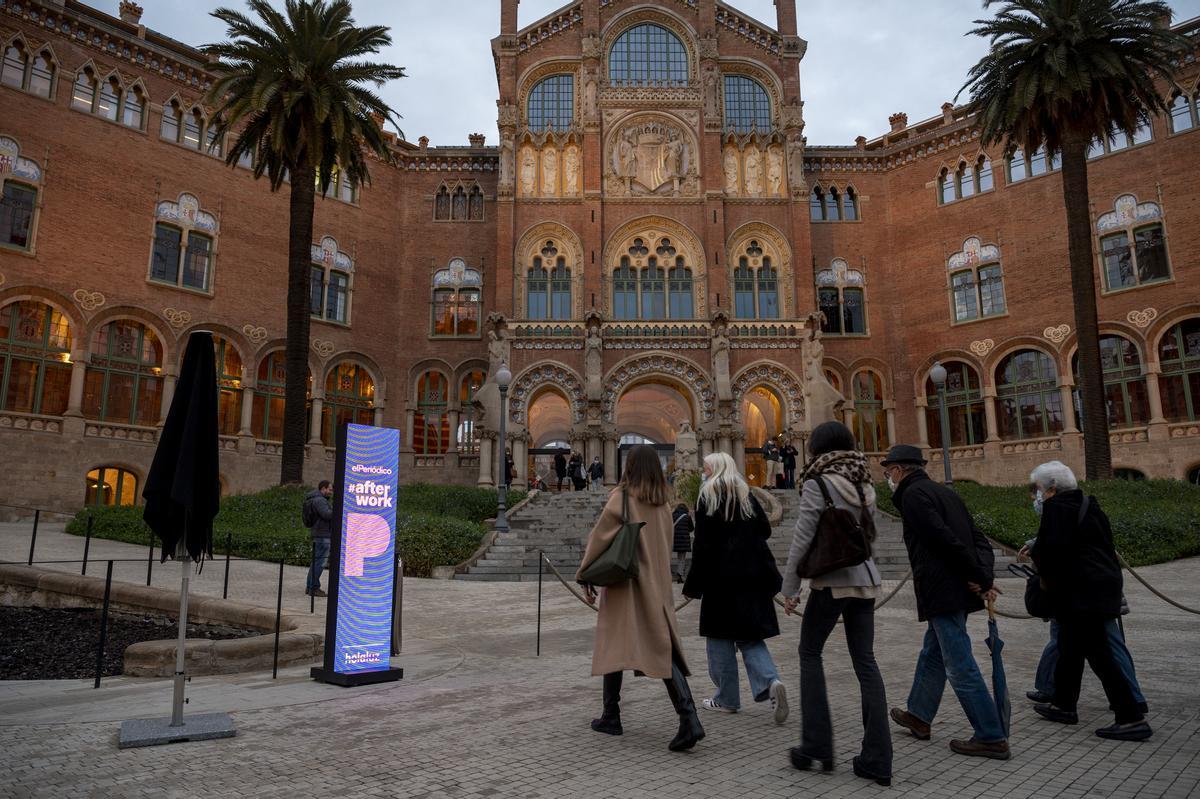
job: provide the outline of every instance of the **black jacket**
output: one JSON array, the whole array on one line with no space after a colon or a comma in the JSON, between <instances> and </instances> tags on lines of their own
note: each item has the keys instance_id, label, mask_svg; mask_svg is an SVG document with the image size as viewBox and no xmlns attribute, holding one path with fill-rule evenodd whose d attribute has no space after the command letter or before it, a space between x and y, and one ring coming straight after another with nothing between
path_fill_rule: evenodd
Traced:
<instances>
[{"instance_id":1,"label":"black jacket","mask_svg":"<svg viewBox=\"0 0 1200 799\"><path fill-rule=\"evenodd\" d=\"M311 538L331 538L332 505L329 498L325 497L319 490L313 490L306 496L305 503L307 511L315 521L309 529Z\"/></svg>"},{"instance_id":2,"label":"black jacket","mask_svg":"<svg viewBox=\"0 0 1200 799\"><path fill-rule=\"evenodd\" d=\"M588 475L593 480L601 480L604 476L604 470L603 463L598 461L593 461L588 468Z\"/></svg>"},{"instance_id":3,"label":"black jacket","mask_svg":"<svg viewBox=\"0 0 1200 799\"><path fill-rule=\"evenodd\" d=\"M1077 489L1056 494L1045 501L1037 538L1032 549L1032 555L1056 612L1065 615L1094 614L1113 619L1120 614L1123 578L1114 548L1109 520L1094 497L1090 498L1089 507L1080 523L1079 514L1083 499L1083 492Z\"/></svg>"},{"instance_id":4,"label":"black jacket","mask_svg":"<svg viewBox=\"0 0 1200 799\"><path fill-rule=\"evenodd\" d=\"M555 454L553 460L555 474L559 477L565 477L567 473L567 459L561 452Z\"/></svg>"},{"instance_id":5,"label":"black jacket","mask_svg":"<svg viewBox=\"0 0 1200 799\"><path fill-rule=\"evenodd\" d=\"M673 524L673 552L687 552L691 550L691 535L694 529L694 525L690 514L686 508L677 508L672 512Z\"/></svg>"},{"instance_id":6,"label":"black jacket","mask_svg":"<svg viewBox=\"0 0 1200 799\"><path fill-rule=\"evenodd\" d=\"M682 591L687 596L702 600L699 630L701 636L739 641L756 641L779 635L779 627L773 599L782 586L782 579L767 543L771 533L770 523L760 505L751 497L755 515L747 520L738 515L728 522L722 514L710 515L701 502L696 512L693 562Z\"/></svg>"},{"instance_id":7,"label":"black jacket","mask_svg":"<svg viewBox=\"0 0 1200 799\"><path fill-rule=\"evenodd\" d=\"M993 584L994 554L990 543L977 527L961 498L951 489L930 479L924 471L917 471L904 479L896 489L893 500L902 515L904 540L912 567L919 619L924 621L931 617L959 612L975 612L985 607L982 599L968 588L967 582L977 583L985 592Z\"/></svg>"}]
</instances>

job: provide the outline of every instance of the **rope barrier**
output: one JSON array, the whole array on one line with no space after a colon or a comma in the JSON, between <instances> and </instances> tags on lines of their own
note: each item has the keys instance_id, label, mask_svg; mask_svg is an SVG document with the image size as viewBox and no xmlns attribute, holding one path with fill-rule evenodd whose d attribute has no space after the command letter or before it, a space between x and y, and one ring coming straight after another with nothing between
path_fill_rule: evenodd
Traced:
<instances>
[{"instance_id":1,"label":"rope barrier","mask_svg":"<svg viewBox=\"0 0 1200 799\"><path fill-rule=\"evenodd\" d=\"M598 612L598 607L590 602L571 584L566 580L544 553L540 556L554 575L571 593L585 605L594 612ZM677 612L692 602L691 597L684 597L682 602L674 607L674 611Z\"/></svg>"},{"instance_id":2,"label":"rope barrier","mask_svg":"<svg viewBox=\"0 0 1200 799\"><path fill-rule=\"evenodd\" d=\"M1141 584L1159 598L1171 605L1183 611L1193 614L1200 615L1200 610L1184 605L1172 599L1161 592L1152 585L1135 570L1118 551L1117 557L1122 567L1129 571Z\"/></svg>"},{"instance_id":3,"label":"rope barrier","mask_svg":"<svg viewBox=\"0 0 1200 799\"><path fill-rule=\"evenodd\" d=\"M877 610L881 608L894 598L910 579L912 575L911 568L894 588L880 601L876 602L874 609ZM775 603L783 608L785 602L781 595L777 595L774 599ZM804 613L799 611L797 611L792 614L802 620ZM837 623L841 623L840 617Z\"/></svg>"}]
</instances>

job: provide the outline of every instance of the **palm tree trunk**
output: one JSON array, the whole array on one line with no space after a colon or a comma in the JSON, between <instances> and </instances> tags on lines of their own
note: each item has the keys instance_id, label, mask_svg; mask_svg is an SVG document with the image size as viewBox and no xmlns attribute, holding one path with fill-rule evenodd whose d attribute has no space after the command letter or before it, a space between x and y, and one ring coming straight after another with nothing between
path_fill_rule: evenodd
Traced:
<instances>
[{"instance_id":1,"label":"palm tree trunk","mask_svg":"<svg viewBox=\"0 0 1200 799\"><path fill-rule=\"evenodd\" d=\"M1067 220L1068 250L1078 349L1078 387L1082 402L1082 418L1080 422L1083 432L1086 479L1091 480L1112 478L1112 470L1108 420L1100 355L1096 292L1088 187L1087 160L1088 138L1074 133L1064 139L1062 157L1062 181Z\"/></svg>"},{"instance_id":2,"label":"palm tree trunk","mask_svg":"<svg viewBox=\"0 0 1200 799\"><path fill-rule=\"evenodd\" d=\"M297 485L303 481L308 415L308 357L310 330L310 306L309 289L313 220L315 197L314 172L312 166L296 167L291 176L288 266L286 362L286 378L280 483Z\"/></svg>"}]
</instances>

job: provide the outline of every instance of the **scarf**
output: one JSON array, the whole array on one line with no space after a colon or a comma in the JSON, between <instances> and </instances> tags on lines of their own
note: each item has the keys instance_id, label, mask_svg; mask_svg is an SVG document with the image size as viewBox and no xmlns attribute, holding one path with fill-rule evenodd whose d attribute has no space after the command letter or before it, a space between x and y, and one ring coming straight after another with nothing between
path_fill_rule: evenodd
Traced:
<instances>
[{"instance_id":1,"label":"scarf","mask_svg":"<svg viewBox=\"0 0 1200 799\"><path fill-rule=\"evenodd\" d=\"M867 460L864 454L858 451L832 451L819 456L809 463L803 475L802 480L814 479L818 476L828 476L833 475L843 477L852 484L858 486L871 485L871 480Z\"/></svg>"}]
</instances>

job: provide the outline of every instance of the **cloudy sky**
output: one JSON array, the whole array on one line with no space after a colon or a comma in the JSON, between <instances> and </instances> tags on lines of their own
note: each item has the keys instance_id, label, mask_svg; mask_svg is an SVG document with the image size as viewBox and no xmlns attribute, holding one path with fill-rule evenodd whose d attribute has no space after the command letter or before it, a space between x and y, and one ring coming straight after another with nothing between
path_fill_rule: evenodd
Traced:
<instances>
[{"instance_id":1,"label":"cloudy sky","mask_svg":"<svg viewBox=\"0 0 1200 799\"><path fill-rule=\"evenodd\" d=\"M981 0L798 0L800 35L810 43L801 65L802 96L805 102L806 133L811 144L851 144L858 134L871 138L886 132L888 115L904 110L912 123L940 114L940 104L954 97L970 68L986 50L985 40L963 35L982 14ZM490 42L499 29L498 0L355 0L354 7L357 22L391 26L394 44L383 58L406 68L408 76L384 88L383 97L402 115L402 128L410 141L426 134L434 145L464 145L470 132L485 132L489 143L496 143L496 88ZM195 46L224 38L224 28L204 10L217 4L189 0L149 0L143 20L147 26ZM565 4L565 0L521 0L519 25L532 23ZM728 0L732 6L774 27L774 0ZM1200 16L1200 0L1170 0L1176 22ZM117 0L90 0L94 4L115 15ZM242 7L240 0L226 0L225 4Z\"/></svg>"}]
</instances>

